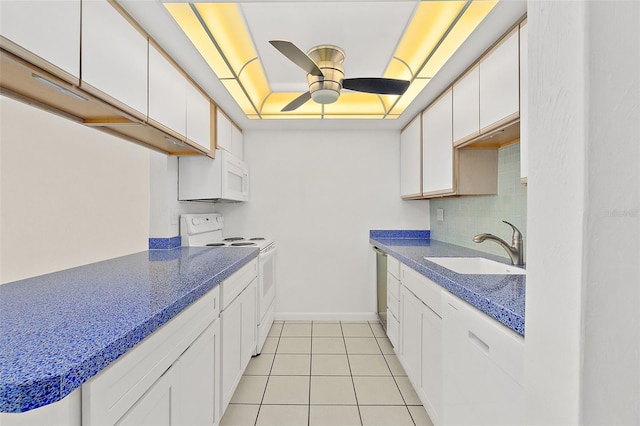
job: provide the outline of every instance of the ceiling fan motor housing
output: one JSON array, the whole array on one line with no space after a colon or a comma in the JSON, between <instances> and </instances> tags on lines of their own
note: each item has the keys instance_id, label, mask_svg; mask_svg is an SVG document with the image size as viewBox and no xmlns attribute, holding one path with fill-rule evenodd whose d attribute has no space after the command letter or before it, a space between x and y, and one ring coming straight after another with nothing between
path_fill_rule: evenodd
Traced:
<instances>
[{"instance_id":1,"label":"ceiling fan motor housing","mask_svg":"<svg viewBox=\"0 0 640 426\"><path fill-rule=\"evenodd\" d=\"M337 101L340 94L344 77L344 69L342 65L345 58L345 54L343 50L336 46L330 45L321 45L311 48L307 54L320 68L324 75L322 76L307 75L308 84L312 99L316 102L322 104L328 104Z\"/></svg>"}]
</instances>

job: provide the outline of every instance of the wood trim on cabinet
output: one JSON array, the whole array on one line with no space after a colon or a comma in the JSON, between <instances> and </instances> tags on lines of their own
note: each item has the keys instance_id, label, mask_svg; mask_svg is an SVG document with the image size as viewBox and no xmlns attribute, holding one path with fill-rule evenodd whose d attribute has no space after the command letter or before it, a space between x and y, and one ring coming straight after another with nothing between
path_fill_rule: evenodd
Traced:
<instances>
[{"instance_id":1,"label":"wood trim on cabinet","mask_svg":"<svg viewBox=\"0 0 640 426\"><path fill-rule=\"evenodd\" d=\"M512 115L491 125L486 127L481 131L480 136L460 141L454 145L454 148L497 148L509 145L514 143L520 139L520 121L519 114L512 114Z\"/></svg>"}]
</instances>

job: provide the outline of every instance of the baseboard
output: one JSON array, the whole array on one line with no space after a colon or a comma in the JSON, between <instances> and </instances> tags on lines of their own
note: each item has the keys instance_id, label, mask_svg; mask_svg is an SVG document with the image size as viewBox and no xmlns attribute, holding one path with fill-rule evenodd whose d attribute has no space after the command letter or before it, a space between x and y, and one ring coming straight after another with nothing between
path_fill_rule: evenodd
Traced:
<instances>
[{"instance_id":1,"label":"baseboard","mask_svg":"<svg viewBox=\"0 0 640 426\"><path fill-rule=\"evenodd\" d=\"M276 312L275 317L276 320L296 321L351 321L355 322L370 321L378 321L379 319L376 313L370 312L311 312L313 313L305 312Z\"/></svg>"}]
</instances>

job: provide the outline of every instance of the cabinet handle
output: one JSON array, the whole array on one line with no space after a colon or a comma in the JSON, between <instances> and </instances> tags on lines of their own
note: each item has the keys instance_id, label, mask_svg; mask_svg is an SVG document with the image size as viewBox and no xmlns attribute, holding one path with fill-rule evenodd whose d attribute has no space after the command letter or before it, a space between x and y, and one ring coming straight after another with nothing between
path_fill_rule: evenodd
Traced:
<instances>
[{"instance_id":1,"label":"cabinet handle","mask_svg":"<svg viewBox=\"0 0 640 426\"><path fill-rule=\"evenodd\" d=\"M490 346L481 339L471 331L468 331L468 336L472 343L480 349L487 354L489 354L490 350Z\"/></svg>"}]
</instances>

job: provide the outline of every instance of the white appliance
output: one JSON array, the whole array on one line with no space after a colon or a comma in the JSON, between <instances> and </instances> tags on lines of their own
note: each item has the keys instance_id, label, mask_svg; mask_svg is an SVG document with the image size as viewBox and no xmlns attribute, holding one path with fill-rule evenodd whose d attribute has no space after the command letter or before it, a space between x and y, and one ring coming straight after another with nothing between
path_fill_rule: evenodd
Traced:
<instances>
[{"instance_id":1,"label":"white appliance","mask_svg":"<svg viewBox=\"0 0 640 426\"><path fill-rule=\"evenodd\" d=\"M265 237L247 237L235 236L227 237L223 236L224 218L220 214L214 213L206 214L182 214L180 221L180 232L182 239L182 246L195 246L199 247L208 246L231 250L235 247L257 247L260 251L258 258L258 277L257 287L258 291L257 304L257 345L256 354L260 353L275 317L276 266L275 265L276 246L273 239Z\"/></svg>"},{"instance_id":2,"label":"white appliance","mask_svg":"<svg viewBox=\"0 0 640 426\"><path fill-rule=\"evenodd\" d=\"M248 201L249 172L247 164L226 151L222 150L215 150L215 160L205 156L179 156L179 193L178 197L180 201L203 201L207 202L222 201Z\"/></svg>"}]
</instances>

